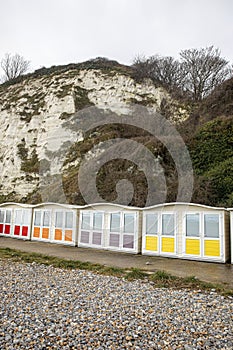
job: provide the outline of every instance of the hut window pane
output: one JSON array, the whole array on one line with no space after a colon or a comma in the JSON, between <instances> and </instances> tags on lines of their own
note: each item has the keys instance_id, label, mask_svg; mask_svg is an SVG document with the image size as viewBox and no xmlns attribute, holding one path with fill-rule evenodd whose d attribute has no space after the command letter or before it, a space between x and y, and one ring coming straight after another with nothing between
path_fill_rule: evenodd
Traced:
<instances>
[{"instance_id":1,"label":"hut window pane","mask_svg":"<svg viewBox=\"0 0 233 350\"><path fill-rule=\"evenodd\" d=\"M120 213L113 213L111 214L110 223L110 231L113 232L120 232Z\"/></svg>"},{"instance_id":2,"label":"hut window pane","mask_svg":"<svg viewBox=\"0 0 233 350\"><path fill-rule=\"evenodd\" d=\"M21 225L22 210L16 210L15 213L15 224L20 225Z\"/></svg>"},{"instance_id":3,"label":"hut window pane","mask_svg":"<svg viewBox=\"0 0 233 350\"><path fill-rule=\"evenodd\" d=\"M133 249L134 247L134 237L133 235L129 235L127 234L123 236L123 248L128 248Z\"/></svg>"},{"instance_id":4,"label":"hut window pane","mask_svg":"<svg viewBox=\"0 0 233 350\"><path fill-rule=\"evenodd\" d=\"M73 228L73 212L66 212L65 217L65 227L68 228Z\"/></svg>"},{"instance_id":5,"label":"hut window pane","mask_svg":"<svg viewBox=\"0 0 233 350\"><path fill-rule=\"evenodd\" d=\"M11 221L11 211L10 210L6 210L6 218L5 222L8 223L12 222Z\"/></svg>"},{"instance_id":6,"label":"hut window pane","mask_svg":"<svg viewBox=\"0 0 233 350\"><path fill-rule=\"evenodd\" d=\"M81 234L80 242L83 243L88 243L89 245L89 239L90 233L86 231L82 231Z\"/></svg>"},{"instance_id":7,"label":"hut window pane","mask_svg":"<svg viewBox=\"0 0 233 350\"><path fill-rule=\"evenodd\" d=\"M174 214L163 214L162 217L162 235L174 236Z\"/></svg>"},{"instance_id":8,"label":"hut window pane","mask_svg":"<svg viewBox=\"0 0 233 350\"><path fill-rule=\"evenodd\" d=\"M135 219L134 214L124 214L124 233L134 233L134 223Z\"/></svg>"},{"instance_id":9,"label":"hut window pane","mask_svg":"<svg viewBox=\"0 0 233 350\"><path fill-rule=\"evenodd\" d=\"M120 241L120 235L118 234L110 234L110 237L109 246L115 247L119 247Z\"/></svg>"},{"instance_id":10,"label":"hut window pane","mask_svg":"<svg viewBox=\"0 0 233 350\"><path fill-rule=\"evenodd\" d=\"M146 214L146 234L158 234L158 215L156 214Z\"/></svg>"},{"instance_id":11,"label":"hut window pane","mask_svg":"<svg viewBox=\"0 0 233 350\"><path fill-rule=\"evenodd\" d=\"M205 237L215 238L219 238L219 215L217 214L205 214L204 217L204 233Z\"/></svg>"},{"instance_id":12,"label":"hut window pane","mask_svg":"<svg viewBox=\"0 0 233 350\"><path fill-rule=\"evenodd\" d=\"M0 222L3 223L4 221L4 211L2 210L0 210Z\"/></svg>"},{"instance_id":13,"label":"hut window pane","mask_svg":"<svg viewBox=\"0 0 233 350\"><path fill-rule=\"evenodd\" d=\"M63 213L61 212L56 212L55 226L61 228L63 224Z\"/></svg>"},{"instance_id":14,"label":"hut window pane","mask_svg":"<svg viewBox=\"0 0 233 350\"><path fill-rule=\"evenodd\" d=\"M199 237L199 214L186 214L186 236Z\"/></svg>"},{"instance_id":15,"label":"hut window pane","mask_svg":"<svg viewBox=\"0 0 233 350\"><path fill-rule=\"evenodd\" d=\"M102 234L99 232L94 232L93 235L92 240L92 244L97 245L101 245L101 240Z\"/></svg>"},{"instance_id":16,"label":"hut window pane","mask_svg":"<svg viewBox=\"0 0 233 350\"><path fill-rule=\"evenodd\" d=\"M103 216L102 213L94 213L93 218L93 226L94 230L102 230L102 220Z\"/></svg>"},{"instance_id":17,"label":"hut window pane","mask_svg":"<svg viewBox=\"0 0 233 350\"><path fill-rule=\"evenodd\" d=\"M35 211L34 224L34 226L40 226L41 224L41 212L37 211Z\"/></svg>"},{"instance_id":18,"label":"hut window pane","mask_svg":"<svg viewBox=\"0 0 233 350\"><path fill-rule=\"evenodd\" d=\"M23 214L22 218L23 217L22 221L23 225L29 225L30 223L30 215L31 215L30 211L26 210L23 210Z\"/></svg>"},{"instance_id":19,"label":"hut window pane","mask_svg":"<svg viewBox=\"0 0 233 350\"><path fill-rule=\"evenodd\" d=\"M43 215L43 225L44 227L48 227L50 224L50 212L49 211L45 211Z\"/></svg>"},{"instance_id":20,"label":"hut window pane","mask_svg":"<svg viewBox=\"0 0 233 350\"><path fill-rule=\"evenodd\" d=\"M86 230L90 230L90 214L88 213L82 213L82 229Z\"/></svg>"}]
</instances>

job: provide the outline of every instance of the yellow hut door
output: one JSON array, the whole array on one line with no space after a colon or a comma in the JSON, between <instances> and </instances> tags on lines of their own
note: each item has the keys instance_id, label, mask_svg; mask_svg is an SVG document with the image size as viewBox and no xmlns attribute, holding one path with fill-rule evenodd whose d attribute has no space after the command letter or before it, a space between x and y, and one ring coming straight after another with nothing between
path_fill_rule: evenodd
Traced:
<instances>
[{"instance_id":1,"label":"yellow hut door","mask_svg":"<svg viewBox=\"0 0 233 350\"><path fill-rule=\"evenodd\" d=\"M175 219L175 215L172 213L163 213L162 216L161 220L162 220L161 224L162 224L161 230L160 245L161 255L176 255L176 236Z\"/></svg>"},{"instance_id":2,"label":"yellow hut door","mask_svg":"<svg viewBox=\"0 0 233 350\"><path fill-rule=\"evenodd\" d=\"M186 213L185 216L185 224L184 222L185 228L184 251L185 255L192 257L200 257L201 253L201 249L200 234L201 230L200 225L200 214L198 213Z\"/></svg>"},{"instance_id":3,"label":"yellow hut door","mask_svg":"<svg viewBox=\"0 0 233 350\"><path fill-rule=\"evenodd\" d=\"M220 258L221 256L221 251L220 230L220 215L218 214L214 214L210 213L212 214L204 214L204 246L203 253L204 257L215 258Z\"/></svg>"},{"instance_id":4,"label":"yellow hut door","mask_svg":"<svg viewBox=\"0 0 233 350\"><path fill-rule=\"evenodd\" d=\"M158 214L156 213L148 213L146 214L145 215L145 223L144 230L145 234L144 247L144 251L149 252L152 254L157 255L159 252L159 237L158 218Z\"/></svg>"}]
</instances>

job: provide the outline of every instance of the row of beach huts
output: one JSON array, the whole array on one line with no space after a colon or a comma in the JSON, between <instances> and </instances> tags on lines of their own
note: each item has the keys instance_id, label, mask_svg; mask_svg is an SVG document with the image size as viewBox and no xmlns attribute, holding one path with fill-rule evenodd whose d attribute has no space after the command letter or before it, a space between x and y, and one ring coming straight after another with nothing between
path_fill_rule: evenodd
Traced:
<instances>
[{"instance_id":1,"label":"row of beach huts","mask_svg":"<svg viewBox=\"0 0 233 350\"><path fill-rule=\"evenodd\" d=\"M41 241L75 246L109 250L129 253L197 260L224 263L229 262L233 263L233 208L219 208L189 203L167 203L144 208L139 208L107 203L103 203L81 206L51 203L45 203L34 205L14 203L2 203L0 207L0 236L36 241Z\"/></svg>"}]
</instances>

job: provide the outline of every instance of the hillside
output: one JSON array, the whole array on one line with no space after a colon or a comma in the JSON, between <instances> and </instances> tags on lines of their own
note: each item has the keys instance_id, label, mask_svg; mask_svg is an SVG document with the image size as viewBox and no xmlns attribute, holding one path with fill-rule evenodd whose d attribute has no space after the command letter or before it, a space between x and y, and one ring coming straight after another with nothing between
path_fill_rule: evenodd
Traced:
<instances>
[{"instance_id":1,"label":"hillside","mask_svg":"<svg viewBox=\"0 0 233 350\"><path fill-rule=\"evenodd\" d=\"M196 175L196 185L193 200L202 203L213 205L226 206L230 207L233 206L233 79L229 79L214 90L213 93L203 100L198 110L195 115L195 119L199 121L196 132L189 140L189 148L194 170Z\"/></svg>"},{"instance_id":2,"label":"hillside","mask_svg":"<svg viewBox=\"0 0 233 350\"><path fill-rule=\"evenodd\" d=\"M216 205L233 205L232 168L232 92L233 80L227 81L205 100L201 106L196 106L194 112L192 104L175 98L161 86L155 86L149 79L139 82L134 79L133 68L105 59L99 58L82 63L42 69L0 86L0 170L1 176L0 201L12 200L33 203L47 200L80 204L86 203L79 188L79 173L81 161L91 159L98 161L99 154L103 153L114 139L125 138L142 145L150 151L154 158L151 169L155 166L164 173L166 184L166 201L176 201L179 181L175 162L172 158L171 151L148 131L149 119L143 119L144 128L139 128L133 125L123 125L122 121L125 117L133 116L135 105L148 110L148 116L160 113L180 132L189 148L195 174L195 185L192 201ZM104 200L115 201L117 196L116 186L118 181L126 179L133 184L133 193L130 205L145 206L148 192L148 178L141 168L128 159L116 159L108 159L98 171L96 185L99 194ZM113 122L98 126L92 120L94 114L104 116L111 115ZM84 118L89 128L83 128L80 118ZM131 154L138 150L132 149Z\"/></svg>"},{"instance_id":3,"label":"hillside","mask_svg":"<svg viewBox=\"0 0 233 350\"><path fill-rule=\"evenodd\" d=\"M203 121L206 121L211 120L219 116L232 116L233 114L233 78L227 80L222 84L215 89L202 103L200 107L199 112L203 119Z\"/></svg>"},{"instance_id":4,"label":"hillside","mask_svg":"<svg viewBox=\"0 0 233 350\"><path fill-rule=\"evenodd\" d=\"M194 201L205 204L223 206L233 206L233 123L233 116L221 116L210 122L205 123L197 132L190 142L189 148L194 170L196 175L196 184L193 199Z\"/></svg>"}]
</instances>

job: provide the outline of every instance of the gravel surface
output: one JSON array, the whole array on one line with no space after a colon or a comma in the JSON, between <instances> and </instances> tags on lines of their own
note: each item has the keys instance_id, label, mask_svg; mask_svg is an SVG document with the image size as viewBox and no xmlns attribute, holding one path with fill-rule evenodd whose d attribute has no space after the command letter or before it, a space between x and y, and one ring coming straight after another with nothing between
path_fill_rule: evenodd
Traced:
<instances>
[{"instance_id":1,"label":"gravel surface","mask_svg":"<svg viewBox=\"0 0 233 350\"><path fill-rule=\"evenodd\" d=\"M213 292L208 292L154 288L152 284L139 281L129 282L121 278L98 275L88 271L72 270L64 270L37 264L14 263L8 260L0 260L0 349L93 349L136 349L140 350L149 349L183 349L187 350L196 349L233 349L233 299L220 296Z\"/></svg>"}]
</instances>

